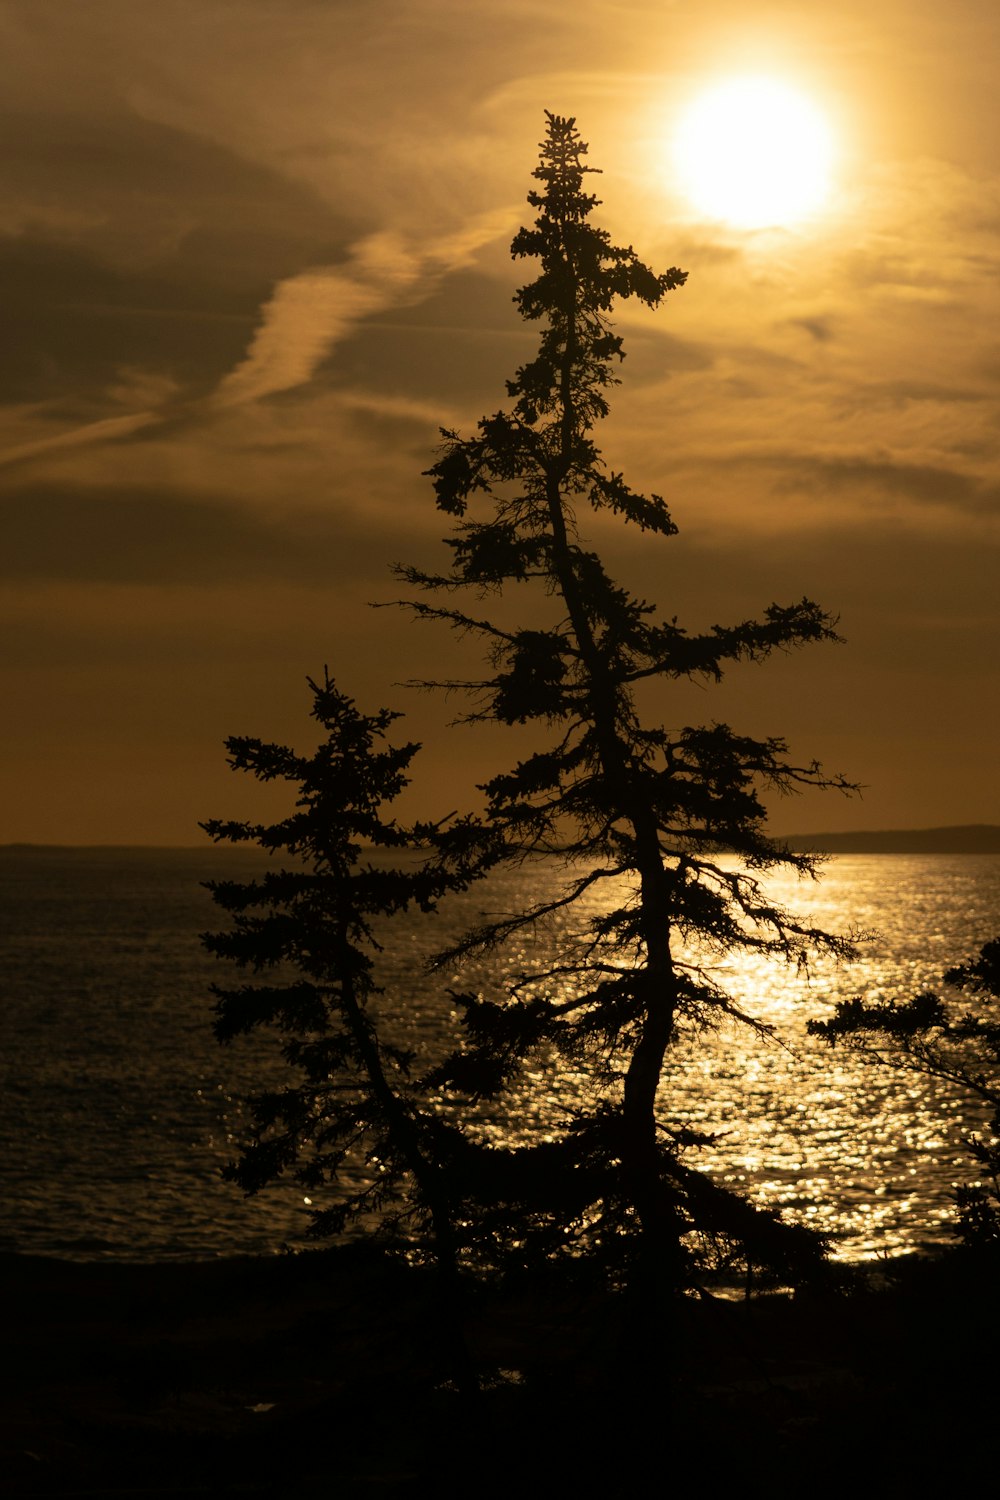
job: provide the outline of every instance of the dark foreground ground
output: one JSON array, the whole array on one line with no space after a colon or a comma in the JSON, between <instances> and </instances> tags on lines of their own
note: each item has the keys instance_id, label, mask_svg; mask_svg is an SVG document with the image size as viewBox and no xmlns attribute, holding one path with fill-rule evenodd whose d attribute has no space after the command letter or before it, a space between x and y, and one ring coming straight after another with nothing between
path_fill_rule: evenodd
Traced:
<instances>
[{"instance_id":1,"label":"dark foreground ground","mask_svg":"<svg viewBox=\"0 0 1000 1500\"><path fill-rule=\"evenodd\" d=\"M47 1259L1 1256L0 1494L80 1496L505 1496L579 1497L768 1491L802 1483L812 1495L838 1494L846 1484L956 1493L966 1483L995 1483L1000 1292L991 1273L960 1265L913 1267L893 1284L837 1297L686 1303L672 1338L677 1358L638 1373L613 1302L555 1291L481 1300L471 1312L470 1342L492 1381L472 1404L445 1381L431 1296L424 1278L366 1251L326 1251L298 1257L159 1266L74 1265Z\"/></svg>"}]
</instances>

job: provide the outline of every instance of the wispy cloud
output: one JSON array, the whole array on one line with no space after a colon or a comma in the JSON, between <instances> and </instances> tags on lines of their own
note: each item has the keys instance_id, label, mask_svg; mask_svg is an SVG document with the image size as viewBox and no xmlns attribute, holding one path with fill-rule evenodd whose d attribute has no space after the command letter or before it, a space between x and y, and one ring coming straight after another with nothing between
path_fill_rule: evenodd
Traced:
<instances>
[{"instance_id":1,"label":"wispy cloud","mask_svg":"<svg viewBox=\"0 0 1000 1500\"><path fill-rule=\"evenodd\" d=\"M164 419L164 413L146 410L119 417L103 419L50 436L19 445L0 453L0 468L50 452L110 442L129 437L142 429L156 424Z\"/></svg>"},{"instance_id":2,"label":"wispy cloud","mask_svg":"<svg viewBox=\"0 0 1000 1500\"><path fill-rule=\"evenodd\" d=\"M0 453L0 468L51 453L119 441L178 417L198 420L309 384L330 353L368 317L390 308L410 304L431 293L446 274L472 264L480 249L511 230L515 215L514 208L475 216L462 228L427 244L414 244L395 232L374 233L355 244L344 263L314 268L280 281L261 310L260 323L242 360L226 374L204 402L184 400L173 384L150 376L140 390L134 371L128 372L131 393L143 400L143 408L124 415L105 418L16 445ZM108 393L122 400L120 387ZM155 400L161 386L163 400Z\"/></svg>"},{"instance_id":3,"label":"wispy cloud","mask_svg":"<svg viewBox=\"0 0 1000 1500\"><path fill-rule=\"evenodd\" d=\"M345 264L311 269L281 282L262 310L262 321L242 362L222 380L210 404L223 407L242 404L306 384L331 352L364 318L429 292L444 274L471 263L477 251L510 227L508 215L493 213L479 216L463 229L430 246L411 246L394 232L378 233L358 242Z\"/></svg>"},{"instance_id":4,"label":"wispy cloud","mask_svg":"<svg viewBox=\"0 0 1000 1500\"><path fill-rule=\"evenodd\" d=\"M362 319L388 306L411 290L418 277L418 265L397 245L388 244L384 235L362 243L346 266L319 267L282 281L262 310L262 321L242 362L221 381L211 404L224 407L247 402L306 384L334 346Z\"/></svg>"}]
</instances>

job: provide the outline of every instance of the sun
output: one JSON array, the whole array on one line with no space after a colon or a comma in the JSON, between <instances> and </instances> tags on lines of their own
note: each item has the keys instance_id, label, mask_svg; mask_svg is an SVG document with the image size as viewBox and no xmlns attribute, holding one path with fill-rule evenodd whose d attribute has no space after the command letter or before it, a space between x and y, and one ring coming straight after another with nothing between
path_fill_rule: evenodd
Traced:
<instances>
[{"instance_id":1,"label":"sun","mask_svg":"<svg viewBox=\"0 0 1000 1500\"><path fill-rule=\"evenodd\" d=\"M673 141L673 164L680 184L693 205L703 214L743 229L790 225L808 217L821 207L830 192L834 150L833 134L824 113L805 95L782 81L765 77L742 77L723 80L698 95L683 114Z\"/></svg>"}]
</instances>

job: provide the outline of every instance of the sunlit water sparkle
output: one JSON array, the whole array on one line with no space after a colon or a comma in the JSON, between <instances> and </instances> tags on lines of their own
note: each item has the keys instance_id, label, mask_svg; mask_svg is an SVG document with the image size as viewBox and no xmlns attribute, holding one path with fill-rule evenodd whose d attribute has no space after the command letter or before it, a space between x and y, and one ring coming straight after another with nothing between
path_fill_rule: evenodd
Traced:
<instances>
[{"instance_id":1,"label":"sunlit water sparkle","mask_svg":"<svg viewBox=\"0 0 1000 1500\"><path fill-rule=\"evenodd\" d=\"M0 1248L86 1259L202 1258L235 1253L266 1253L301 1241L309 1218L301 1191L284 1186L249 1200L218 1177L243 1124L240 1100L253 1088L285 1077L272 1038L253 1038L222 1049L211 1038L209 983L234 977L203 952L197 934L223 925L200 881L245 874L260 866L255 854L228 850L73 850L0 848L0 1114L2 1201ZM903 999L940 983L942 972L1000 931L1000 856L863 856L832 858L818 885L783 876L768 887L780 904L826 930L878 929L855 963L839 965L821 955L806 974L757 960L718 959L726 985L743 1009L775 1027L779 1043L730 1026L677 1044L662 1091L665 1118L719 1136L713 1149L691 1153L691 1164L832 1235L838 1256L853 1261L947 1242L954 1186L972 1176L960 1136L983 1121L969 1100L925 1079L870 1068L806 1035L806 1022L853 995ZM426 976L423 961L483 913L514 909L529 877L520 873L472 891L439 917L395 924L381 973L396 1034L445 1049L457 1022L448 985L489 982L542 966L547 942L512 942L503 952L500 974ZM475 1127L495 1141L551 1133L591 1085L584 1074L538 1062L502 1114L480 1106Z\"/></svg>"}]
</instances>

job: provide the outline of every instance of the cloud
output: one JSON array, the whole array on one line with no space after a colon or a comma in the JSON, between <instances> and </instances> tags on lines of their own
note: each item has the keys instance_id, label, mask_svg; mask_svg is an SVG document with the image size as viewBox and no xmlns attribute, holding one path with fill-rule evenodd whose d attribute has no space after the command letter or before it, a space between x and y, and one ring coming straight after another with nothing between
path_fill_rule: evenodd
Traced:
<instances>
[{"instance_id":1,"label":"cloud","mask_svg":"<svg viewBox=\"0 0 1000 1500\"><path fill-rule=\"evenodd\" d=\"M1000 486L979 476L952 468L906 461L888 456L843 453L822 456L805 467L812 481L830 489L876 492L883 496L900 497L923 506L947 509L952 515L956 511L995 517L1000 496Z\"/></svg>"},{"instance_id":2,"label":"cloud","mask_svg":"<svg viewBox=\"0 0 1000 1500\"><path fill-rule=\"evenodd\" d=\"M809 316L788 319L789 326L799 329L809 335L811 339L821 344L828 343L834 336L832 320L828 317L818 316Z\"/></svg>"},{"instance_id":3,"label":"cloud","mask_svg":"<svg viewBox=\"0 0 1000 1500\"><path fill-rule=\"evenodd\" d=\"M337 341L345 336L359 320L391 304L393 297L411 288L417 279L417 265L399 252L394 263L384 247L373 268L366 263L371 244L362 245L345 268L325 267L301 273L280 283L262 310L262 320L244 359L220 382L211 404L223 407L255 400L307 383Z\"/></svg>"},{"instance_id":4,"label":"cloud","mask_svg":"<svg viewBox=\"0 0 1000 1500\"><path fill-rule=\"evenodd\" d=\"M163 416L153 411L141 411L121 417L102 419L71 430L16 446L0 453L0 468L51 452L120 440L161 421Z\"/></svg>"},{"instance_id":5,"label":"cloud","mask_svg":"<svg viewBox=\"0 0 1000 1500\"><path fill-rule=\"evenodd\" d=\"M706 451L684 457L675 473L675 518L685 531L690 521L702 539L710 539L722 515L730 513L741 531L760 529L774 534L827 531L853 536L876 523L894 526L897 536L905 532L961 536L965 546L972 535L991 548L1000 534L1000 486L992 475L946 463L921 462L902 449L825 449L791 439L782 445L771 440L732 444L712 454ZM688 512L684 500L694 476L699 476L698 507Z\"/></svg>"},{"instance_id":6,"label":"cloud","mask_svg":"<svg viewBox=\"0 0 1000 1500\"><path fill-rule=\"evenodd\" d=\"M211 405L225 407L259 399L308 383L335 346L352 332L359 322L377 312L426 296L446 273L471 264L477 250L508 228L508 215L494 213L477 216L461 229L427 246L412 246L390 230L369 236L357 243L345 265L315 268L281 282L262 310L262 320L243 361L219 383Z\"/></svg>"},{"instance_id":7,"label":"cloud","mask_svg":"<svg viewBox=\"0 0 1000 1500\"><path fill-rule=\"evenodd\" d=\"M109 353L86 344L86 331L94 322L95 310L86 299L74 314L80 331L73 333L74 311L48 320L70 358L89 361L95 372L103 367L110 379L105 395L115 403L148 398L141 410L103 418L17 442L0 454L0 467L76 449L119 441L164 423L205 424L231 410L308 384L337 345L352 336L363 321L384 310L412 305L431 295L445 276L472 266L479 250L510 230L513 216L504 210L472 217L467 224L427 245L414 244L389 231L360 239L342 264L314 268L280 280L261 312L261 321L243 358L218 382L207 399L184 395L177 380L143 368L136 356L143 348L135 332L135 308L128 305L129 279L76 255L60 251L55 268L70 287L77 285L78 266L86 271L84 283L91 297L95 283L104 299L103 332L115 327L115 315L127 315L129 365L123 369L109 363ZM185 336L184 324L199 316L179 308L176 335ZM136 286L155 304L157 288L144 276ZM163 337L145 347L163 354ZM426 415L416 397L409 415ZM234 328L226 325L224 341L231 344ZM372 399L361 394L355 399L370 407ZM401 411L398 395L392 410Z\"/></svg>"},{"instance_id":8,"label":"cloud","mask_svg":"<svg viewBox=\"0 0 1000 1500\"><path fill-rule=\"evenodd\" d=\"M141 485L111 494L92 488L31 485L11 493L3 503L4 548L0 554L0 572L9 581L57 580L111 584L221 584L228 581L289 580L305 587L329 587L338 560L348 554L352 578L384 578L387 562L384 536L361 518L333 511L308 515L252 511L227 498L207 493L179 495L159 486ZM405 517L398 517L394 530L405 550L408 530Z\"/></svg>"}]
</instances>

